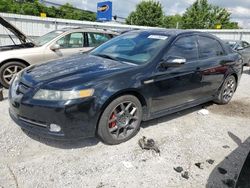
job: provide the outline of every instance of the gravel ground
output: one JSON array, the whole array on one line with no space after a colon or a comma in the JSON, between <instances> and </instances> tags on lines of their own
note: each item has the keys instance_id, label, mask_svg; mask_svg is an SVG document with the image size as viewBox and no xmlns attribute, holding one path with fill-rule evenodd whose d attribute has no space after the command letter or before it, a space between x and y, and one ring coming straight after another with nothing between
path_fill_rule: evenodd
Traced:
<instances>
[{"instance_id":1,"label":"gravel ground","mask_svg":"<svg viewBox=\"0 0 250 188\"><path fill-rule=\"evenodd\" d=\"M199 187L227 187L226 183L230 185L230 180L235 179L247 154L250 150L250 73L245 70L239 87L231 103L225 106L221 106L214 104L208 104L156 119L148 122L144 122L140 131L137 136L125 143L115 146L107 146L95 138L69 142L55 141L37 137L37 136L24 132L12 122L8 114L8 100L0 101L0 188L18 187L22 188L49 187L96 187L100 188L121 187ZM160 155L153 151L143 150L138 146L138 140L143 136L154 139L157 143L161 152ZM179 166L188 172L189 179L183 178L181 174L172 169ZM197 113L201 108L206 108L210 111L208 115L202 115ZM215 160L212 165L206 161L210 159ZM194 163L201 163L201 168L198 168ZM7 91L4 92L6 97Z\"/></svg>"}]
</instances>

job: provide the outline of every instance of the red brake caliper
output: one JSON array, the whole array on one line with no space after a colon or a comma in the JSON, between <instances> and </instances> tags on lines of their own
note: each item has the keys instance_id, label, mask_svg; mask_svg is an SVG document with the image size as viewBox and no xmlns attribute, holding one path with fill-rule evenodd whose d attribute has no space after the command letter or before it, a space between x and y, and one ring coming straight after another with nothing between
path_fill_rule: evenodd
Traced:
<instances>
[{"instance_id":1,"label":"red brake caliper","mask_svg":"<svg viewBox=\"0 0 250 188\"><path fill-rule=\"evenodd\" d=\"M109 128L112 128L116 126L116 121L114 121L109 124ZM114 113L113 112L110 118L110 120L114 119L116 117Z\"/></svg>"}]
</instances>

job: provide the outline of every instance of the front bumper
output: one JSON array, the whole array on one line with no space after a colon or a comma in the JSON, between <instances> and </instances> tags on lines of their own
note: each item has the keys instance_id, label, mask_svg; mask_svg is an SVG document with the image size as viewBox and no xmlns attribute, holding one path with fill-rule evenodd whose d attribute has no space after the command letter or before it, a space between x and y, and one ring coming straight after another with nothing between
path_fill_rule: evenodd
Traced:
<instances>
[{"instance_id":1,"label":"front bumper","mask_svg":"<svg viewBox=\"0 0 250 188\"><path fill-rule=\"evenodd\" d=\"M93 97L84 99L74 100L62 102L50 102L34 100L29 96L23 96L22 94L12 97L10 91L9 96L9 101L10 105L9 112L10 116L16 124L25 129L35 134L45 137L57 139L63 139L63 140L92 137L95 136L96 127L98 120L98 114L95 108L95 98ZM55 132L50 131L50 124L55 124L61 126L61 131Z\"/></svg>"}]
</instances>

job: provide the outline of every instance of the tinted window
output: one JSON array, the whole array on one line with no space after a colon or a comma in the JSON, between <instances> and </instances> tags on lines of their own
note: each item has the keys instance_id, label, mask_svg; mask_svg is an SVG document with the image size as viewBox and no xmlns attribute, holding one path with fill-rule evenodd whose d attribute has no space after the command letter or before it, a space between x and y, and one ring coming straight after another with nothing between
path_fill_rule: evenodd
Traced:
<instances>
[{"instance_id":1,"label":"tinted window","mask_svg":"<svg viewBox=\"0 0 250 188\"><path fill-rule=\"evenodd\" d=\"M206 58L220 56L224 55L224 51L222 47L218 41L214 39L207 37L199 36L198 38L199 42L199 46L200 56L202 58Z\"/></svg>"},{"instance_id":2,"label":"tinted window","mask_svg":"<svg viewBox=\"0 0 250 188\"><path fill-rule=\"evenodd\" d=\"M79 48L83 47L84 42L84 38L83 33L72 33L70 34L69 34L63 37L57 41L57 45L58 43L61 47L62 48Z\"/></svg>"},{"instance_id":3,"label":"tinted window","mask_svg":"<svg viewBox=\"0 0 250 188\"><path fill-rule=\"evenodd\" d=\"M174 43L171 47L167 54L167 56L173 56L182 57L186 59L188 61L190 61L198 59L198 52L197 41L195 36L186 36L188 37L183 37L179 39L175 42Z\"/></svg>"},{"instance_id":4,"label":"tinted window","mask_svg":"<svg viewBox=\"0 0 250 188\"><path fill-rule=\"evenodd\" d=\"M98 46L103 43L109 40L110 38L110 36L106 34L98 33L88 33L89 48L90 47L94 47Z\"/></svg>"}]
</instances>

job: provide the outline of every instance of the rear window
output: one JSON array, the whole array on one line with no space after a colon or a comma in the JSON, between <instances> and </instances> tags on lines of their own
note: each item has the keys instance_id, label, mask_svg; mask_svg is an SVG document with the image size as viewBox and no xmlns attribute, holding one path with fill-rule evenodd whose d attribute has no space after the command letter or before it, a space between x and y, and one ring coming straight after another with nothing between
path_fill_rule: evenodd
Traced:
<instances>
[{"instance_id":1,"label":"rear window","mask_svg":"<svg viewBox=\"0 0 250 188\"><path fill-rule=\"evenodd\" d=\"M98 46L103 43L107 41L111 38L108 34L98 33L87 33L88 37L89 47L94 47Z\"/></svg>"}]
</instances>

